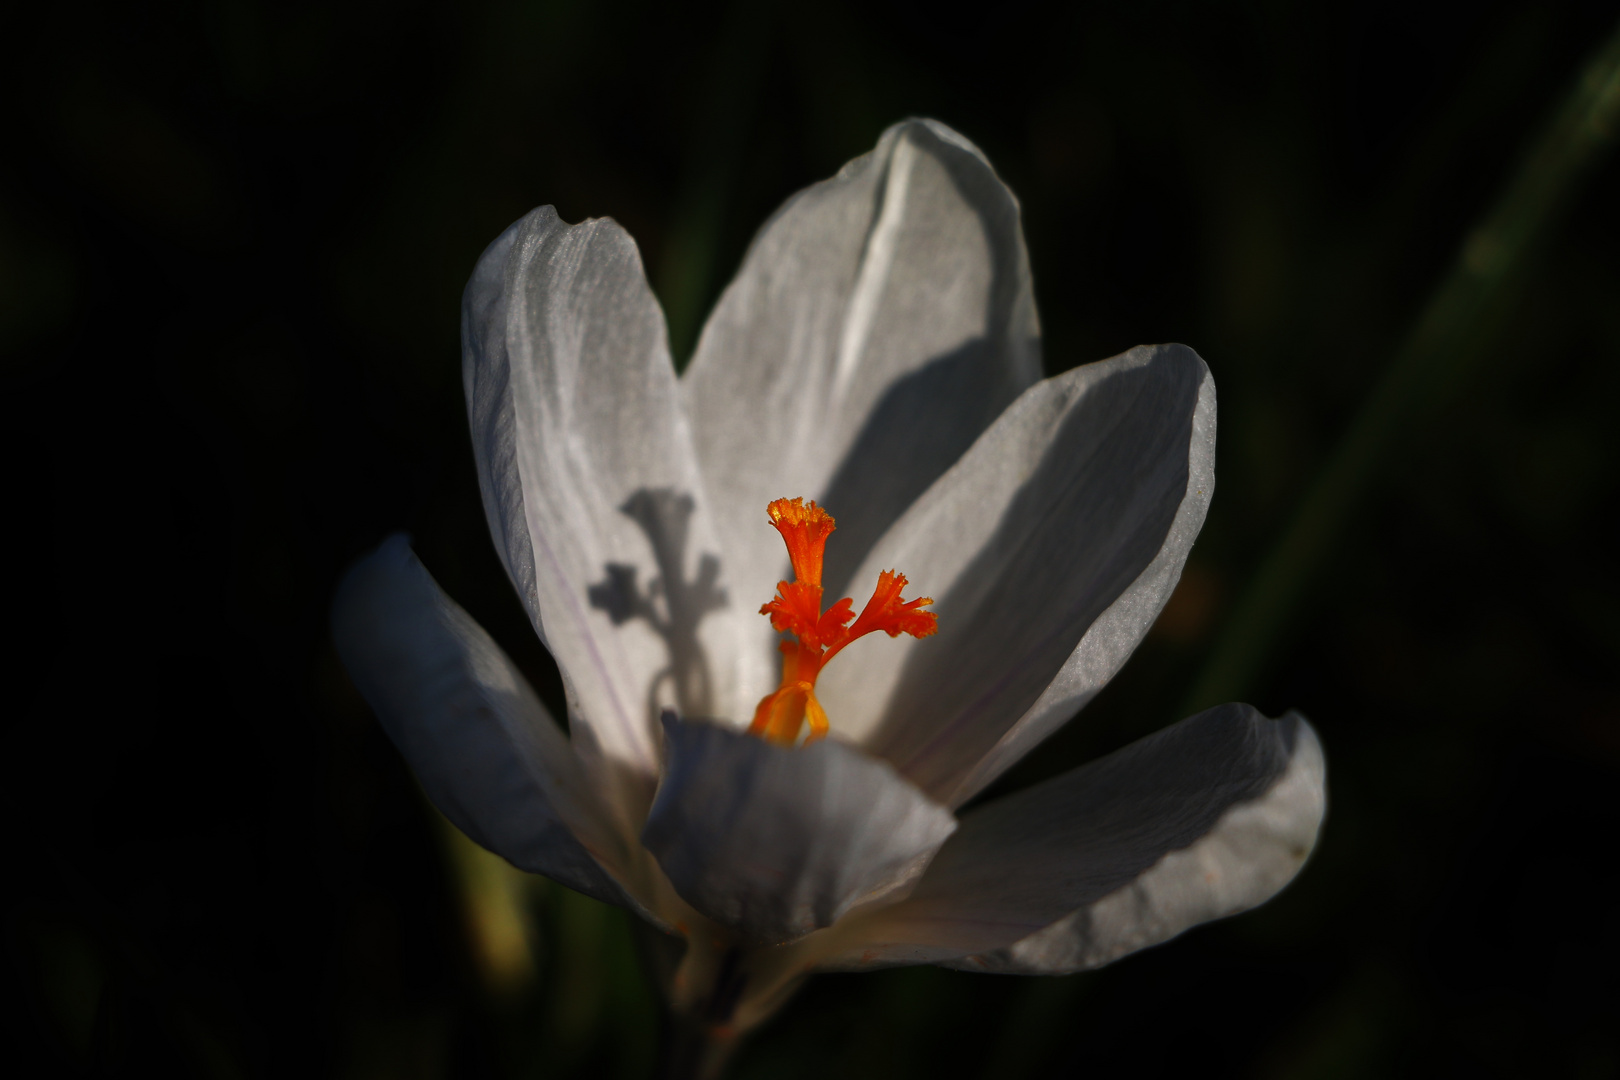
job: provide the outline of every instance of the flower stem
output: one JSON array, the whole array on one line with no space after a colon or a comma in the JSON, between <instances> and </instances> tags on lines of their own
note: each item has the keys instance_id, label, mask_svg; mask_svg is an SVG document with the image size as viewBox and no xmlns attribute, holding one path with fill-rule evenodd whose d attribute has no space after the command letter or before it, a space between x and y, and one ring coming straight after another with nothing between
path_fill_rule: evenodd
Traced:
<instances>
[{"instance_id":1,"label":"flower stem","mask_svg":"<svg viewBox=\"0 0 1620 1080\"><path fill-rule=\"evenodd\" d=\"M1454 264L1297 509L1281 540L1268 552L1225 625L1182 710L1183 715L1250 694L1273 648L1286 630L1313 575L1329 554L1393 446L1459 379L1482 350L1483 329L1504 306L1532 249L1547 234L1575 187L1613 143L1620 120L1620 32L1620 27L1594 57L1523 159L1516 174L1478 227L1466 237Z\"/></svg>"},{"instance_id":2,"label":"flower stem","mask_svg":"<svg viewBox=\"0 0 1620 1080\"><path fill-rule=\"evenodd\" d=\"M659 1080L718 1080L738 1042L738 1031L732 1022L745 980L741 967L742 951L733 947L723 952L687 956L699 962L687 966L688 979L701 973L704 989L695 1007L688 1011L672 1009L666 1025L658 1074Z\"/></svg>"}]
</instances>

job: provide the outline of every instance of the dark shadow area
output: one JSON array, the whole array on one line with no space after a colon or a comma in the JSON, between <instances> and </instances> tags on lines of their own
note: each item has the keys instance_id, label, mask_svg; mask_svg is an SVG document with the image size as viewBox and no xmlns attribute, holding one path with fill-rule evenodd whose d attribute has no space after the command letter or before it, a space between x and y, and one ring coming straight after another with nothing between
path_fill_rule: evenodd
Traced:
<instances>
[{"instance_id":1,"label":"dark shadow area","mask_svg":"<svg viewBox=\"0 0 1620 1080\"><path fill-rule=\"evenodd\" d=\"M696 630L704 616L727 605L726 593L717 586L720 569L718 557L708 553L700 557L695 578L689 581L683 578L691 517L695 504L691 496L666 488L635 491L620 509L641 527L651 547L660 573L641 589L636 566L607 563L604 580L587 588L590 606L606 612L615 625L642 618L667 643L669 666L657 674L647 689L647 715L655 720L659 712L659 691L666 681L673 686L678 707L684 716L712 716L710 669Z\"/></svg>"},{"instance_id":2,"label":"dark shadow area","mask_svg":"<svg viewBox=\"0 0 1620 1080\"><path fill-rule=\"evenodd\" d=\"M907 508L959 459L1017 391L1009 394L1004 370L995 364L993 342L981 337L895 382L878 402L821 501L836 518L837 532L826 548L823 576L827 596L835 598L870 590L874 583L852 580L864 557ZM858 606L865 597L855 596Z\"/></svg>"},{"instance_id":3,"label":"dark shadow area","mask_svg":"<svg viewBox=\"0 0 1620 1080\"><path fill-rule=\"evenodd\" d=\"M1159 551L1186 490L1190 423L1198 392L1200 367L1160 359L1146 366L1118 371L1092 386L1064 421L1038 466L1008 506L992 540L934 607L940 618L938 635L909 654L894 696L895 708L870 745L926 788L949 779L938 752L948 746L950 760L981 757L1040 696L1092 623L1141 573ZM1157 420L1165 415L1187 418L1173 429Z\"/></svg>"},{"instance_id":4,"label":"dark shadow area","mask_svg":"<svg viewBox=\"0 0 1620 1080\"><path fill-rule=\"evenodd\" d=\"M829 597L836 598L871 585L850 580L863 558L905 509L961 456L1025 386L1006 351L1023 348L1035 353L1035 376L1039 376L1039 341L1008 341L1021 283L1018 206L983 173L967 152L920 131L913 137L926 140L968 206L975 208L991 251L994 270L988 297L985 335L934 359L894 383L877 403L819 501L838 519L838 538L827 547L823 581ZM874 229L881 214L873 212Z\"/></svg>"}]
</instances>

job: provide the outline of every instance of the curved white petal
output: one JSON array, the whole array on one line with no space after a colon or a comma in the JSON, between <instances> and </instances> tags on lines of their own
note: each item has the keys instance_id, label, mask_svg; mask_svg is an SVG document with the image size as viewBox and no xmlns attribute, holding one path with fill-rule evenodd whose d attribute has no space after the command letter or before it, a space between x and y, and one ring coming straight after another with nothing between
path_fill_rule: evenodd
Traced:
<instances>
[{"instance_id":1,"label":"curved white petal","mask_svg":"<svg viewBox=\"0 0 1620 1080\"><path fill-rule=\"evenodd\" d=\"M667 771L641 838L681 897L700 912L758 945L792 940L831 924L860 903L890 896L912 884L957 824L951 814L902 779L886 764L830 739L800 748L777 745L727 727L680 720L666 713Z\"/></svg>"},{"instance_id":2,"label":"curved white petal","mask_svg":"<svg viewBox=\"0 0 1620 1080\"><path fill-rule=\"evenodd\" d=\"M406 536L396 534L348 570L335 595L331 616L334 641L348 672L438 809L470 838L524 870L539 873L599 899L627 906L625 894L603 867L623 868L627 858L624 845L583 783L578 762L566 740L515 666L466 612L446 597L411 551Z\"/></svg>"},{"instance_id":3,"label":"curved white petal","mask_svg":"<svg viewBox=\"0 0 1620 1080\"><path fill-rule=\"evenodd\" d=\"M1271 722L1247 705L1225 705L1197 715L1091 764L970 812L906 901L871 914L847 931L850 944L829 966L943 962L977 970L1059 972L1096 966L1167 939L1197 924L1261 904L1293 879L1314 845L1326 807L1325 762L1314 730L1295 713Z\"/></svg>"},{"instance_id":4,"label":"curved white petal","mask_svg":"<svg viewBox=\"0 0 1620 1080\"><path fill-rule=\"evenodd\" d=\"M952 962L949 966L1004 973L1059 974L1099 967L1136 950L1159 944L1198 924L1240 913L1266 902L1293 879L1314 846L1325 810L1325 761L1314 731L1301 721L1298 742L1287 770L1263 797L1228 810L1214 830L1190 847L1168 855L1133 883L1006 948Z\"/></svg>"},{"instance_id":5,"label":"curved white petal","mask_svg":"<svg viewBox=\"0 0 1620 1080\"><path fill-rule=\"evenodd\" d=\"M934 121L907 121L886 131L874 152L852 161L834 178L799 192L763 227L704 330L683 388L716 517L735 565L731 578L748 602L765 603L788 567L786 555L764 512L770 499L799 496L821 500L839 523L827 553L825 583L832 599L840 596L856 564L881 534L1040 373L1039 334L1017 203L975 146ZM760 619L751 652L760 665L754 697L776 684L769 627Z\"/></svg>"},{"instance_id":6,"label":"curved white petal","mask_svg":"<svg viewBox=\"0 0 1620 1080\"><path fill-rule=\"evenodd\" d=\"M1166 603L1203 521L1214 487L1215 393L1207 368L1194 351L1179 345L1146 346L1044 381L1026 391L881 540L858 572L858 580L875 582L879 569L899 569L911 580L906 596L934 596L939 633L925 639L861 640L828 665L817 690L835 731L892 762L902 774L947 805L959 806L1080 709L1122 666Z\"/></svg>"},{"instance_id":7,"label":"curved white petal","mask_svg":"<svg viewBox=\"0 0 1620 1080\"><path fill-rule=\"evenodd\" d=\"M669 357L662 314L648 286L634 241L611 220L565 225L551 207L541 207L514 225L485 251L467 287L463 307L464 381L477 464L490 528L503 562L566 681L576 744L594 766L600 756L641 776L649 791L657 769L656 718L661 707L674 704L695 715L734 711L737 615L728 591Z\"/></svg>"}]
</instances>

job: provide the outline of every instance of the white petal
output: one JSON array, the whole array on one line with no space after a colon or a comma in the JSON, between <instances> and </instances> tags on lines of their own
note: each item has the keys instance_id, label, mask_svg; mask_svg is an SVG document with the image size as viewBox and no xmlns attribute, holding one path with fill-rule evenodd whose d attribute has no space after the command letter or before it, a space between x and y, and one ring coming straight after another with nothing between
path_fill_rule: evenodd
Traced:
<instances>
[{"instance_id":1,"label":"white petal","mask_svg":"<svg viewBox=\"0 0 1620 1080\"><path fill-rule=\"evenodd\" d=\"M1270 898L1294 877L1314 845L1326 807L1324 758L1313 729L1295 713L1271 722L1246 705L1225 705L1190 718L1107 757L968 814L907 901L875 913L850 935L865 940L831 965L945 962L974 970L1060 972L1098 966L1137 949L1159 943L1199 923L1243 911Z\"/></svg>"},{"instance_id":2,"label":"white petal","mask_svg":"<svg viewBox=\"0 0 1620 1080\"><path fill-rule=\"evenodd\" d=\"M849 163L836 177L793 196L762 229L706 326L683 386L716 517L736 566L731 581L764 604L787 569L785 552L764 511L778 497L818 498L836 518L839 530L828 547L824 582L835 600L861 558L882 533L1040 373L1038 328L1017 203L976 148L950 129L931 121L909 121L888 129L874 152ZM769 629L761 619L756 650L770 658ZM774 673L766 670L758 694L774 687Z\"/></svg>"},{"instance_id":3,"label":"white petal","mask_svg":"<svg viewBox=\"0 0 1620 1080\"><path fill-rule=\"evenodd\" d=\"M857 576L875 582L879 569L898 568L911 580L906 596L934 596L939 632L928 639L867 639L853 645L828 666L817 689L835 731L894 763L899 771L943 803L959 806L1080 709L1123 665L1168 599L1203 520L1213 489L1215 395L1207 368L1191 349L1170 345L1145 347L1044 381L1026 392L881 540Z\"/></svg>"},{"instance_id":4,"label":"white petal","mask_svg":"<svg viewBox=\"0 0 1620 1080\"><path fill-rule=\"evenodd\" d=\"M1325 810L1325 761L1314 731L1302 722L1294 755L1286 772L1261 799L1229 809L1215 829L1191 847L1171 854L1130 885L1008 947L950 964L970 970L1058 974L1100 967L1131 952L1164 942L1196 925L1254 908L1271 898L1294 878L1315 843Z\"/></svg>"},{"instance_id":5,"label":"white petal","mask_svg":"<svg viewBox=\"0 0 1620 1080\"><path fill-rule=\"evenodd\" d=\"M720 725L678 721L672 713L665 716L668 768L642 837L680 896L702 913L754 943L775 943L797 938L830 924L862 902L890 896L912 884L955 827L953 815L897 776L888 765L830 738L802 748L784 747Z\"/></svg>"},{"instance_id":6,"label":"white petal","mask_svg":"<svg viewBox=\"0 0 1620 1080\"><path fill-rule=\"evenodd\" d=\"M538 630L561 667L569 695L575 741L594 764L597 752L643 776L649 791L657 766L656 716L663 705L677 705L697 715L734 711L737 616L720 575L725 569L707 511L667 349L663 317L648 287L634 242L616 223L600 219L568 227L546 206L516 223L484 253L465 292L463 314L464 380L481 487L495 544Z\"/></svg>"},{"instance_id":7,"label":"white petal","mask_svg":"<svg viewBox=\"0 0 1620 1080\"><path fill-rule=\"evenodd\" d=\"M564 737L515 666L466 612L445 596L409 548L406 537L396 534L348 570L333 601L333 639L349 674L439 810L474 841L526 871L543 874L588 895L623 905L628 901L603 866L619 868L626 861L625 847L583 785L578 762Z\"/></svg>"}]
</instances>

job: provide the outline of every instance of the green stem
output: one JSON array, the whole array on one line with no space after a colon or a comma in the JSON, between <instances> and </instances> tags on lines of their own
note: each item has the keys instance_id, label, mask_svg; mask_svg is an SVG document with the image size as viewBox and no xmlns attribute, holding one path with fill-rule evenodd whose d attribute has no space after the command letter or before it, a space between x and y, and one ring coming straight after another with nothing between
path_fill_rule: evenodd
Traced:
<instances>
[{"instance_id":1,"label":"green stem","mask_svg":"<svg viewBox=\"0 0 1620 1080\"><path fill-rule=\"evenodd\" d=\"M1235 608L1185 703L1183 715L1250 694L1274 646L1288 626L1314 573L1325 561L1393 446L1466 370L1479 353L1482 330L1503 307L1532 248L1549 232L1559 209L1613 141L1620 121L1620 32L1620 27L1592 60L1524 158L1520 168L1480 225L1466 238L1452 268L1300 504L1280 541L1266 556Z\"/></svg>"}]
</instances>

